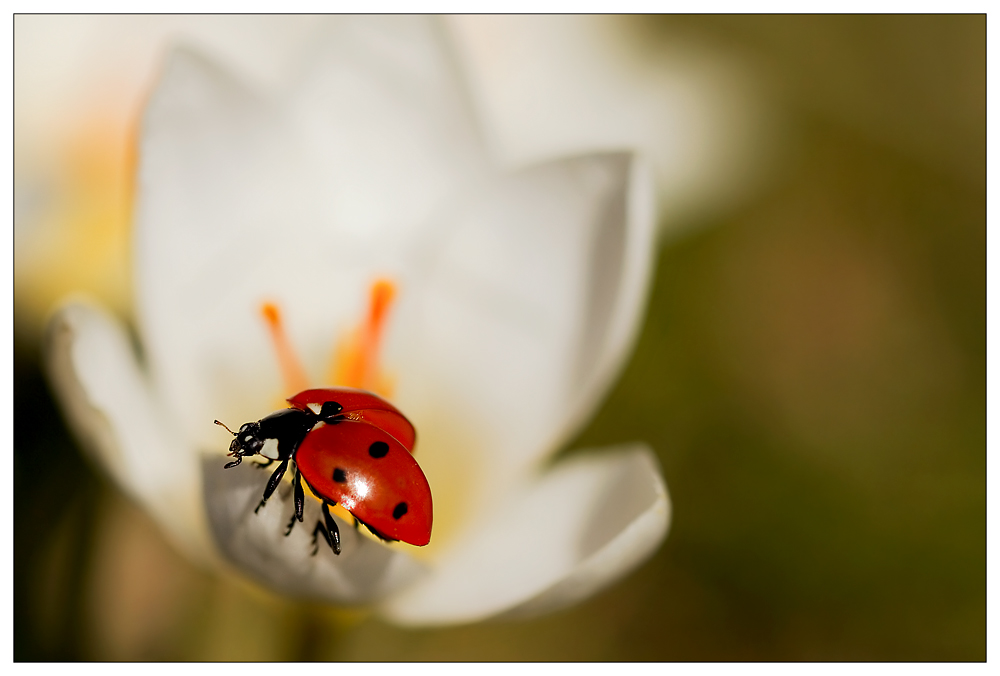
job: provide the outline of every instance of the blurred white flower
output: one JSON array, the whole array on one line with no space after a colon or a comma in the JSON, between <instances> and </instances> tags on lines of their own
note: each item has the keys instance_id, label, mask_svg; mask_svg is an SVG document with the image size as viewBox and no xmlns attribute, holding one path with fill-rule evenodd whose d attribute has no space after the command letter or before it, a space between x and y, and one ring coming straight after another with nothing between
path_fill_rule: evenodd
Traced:
<instances>
[{"instance_id":1,"label":"blurred white flower","mask_svg":"<svg viewBox=\"0 0 1000 676\"><path fill-rule=\"evenodd\" d=\"M129 314L133 297L128 253L137 119L166 51L178 41L190 44L259 90L275 90L308 57L311 46L339 17L293 16L78 16L20 15L15 17L15 287L18 328L30 332L41 326L53 303L71 290L86 290L119 313ZM441 24L456 48L485 139L498 164L508 169L581 152L635 148L650 162L657 188L661 227L671 231L710 210L724 209L764 175L761 139L768 138L760 109L759 82L735 61L708 45L667 33L648 43L636 39L637 16L448 16Z\"/></svg>"},{"instance_id":2,"label":"blurred white flower","mask_svg":"<svg viewBox=\"0 0 1000 676\"><path fill-rule=\"evenodd\" d=\"M201 560L221 559L283 593L334 602L376 604L385 617L404 624L441 624L543 612L586 597L630 571L657 548L669 525L671 506L653 454L639 443L550 464L551 456L591 414L625 361L640 322L654 255L653 187L642 164L625 150L544 161L512 172L499 172L487 151L436 23L423 18L348 19L311 46L307 67L263 95L190 50L173 54L145 113L140 146L134 264L141 363L118 322L94 304L70 303L51 322L48 349L52 378L71 423L126 492L146 507L180 547ZM267 474L248 466L222 470L230 437L211 423L216 418L238 424L270 413L283 392L277 361L259 318L261 303L273 301L282 308L289 335L315 385L321 385L330 348L363 314L369 285L387 276L399 291L380 351L394 386L393 400L418 427L417 457L434 495L435 523L430 546L376 543L341 523L343 554L310 556L311 526L282 536L291 508L286 488L254 514ZM317 505L309 501L306 526L316 519Z\"/></svg>"}]
</instances>

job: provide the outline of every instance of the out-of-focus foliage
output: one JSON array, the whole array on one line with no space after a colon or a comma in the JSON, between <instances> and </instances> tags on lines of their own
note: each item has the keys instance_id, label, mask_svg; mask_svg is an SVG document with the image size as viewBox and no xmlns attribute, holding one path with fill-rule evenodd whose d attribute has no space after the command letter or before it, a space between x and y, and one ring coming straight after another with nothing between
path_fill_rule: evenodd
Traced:
<instances>
[{"instance_id":1,"label":"out-of-focus foliage","mask_svg":"<svg viewBox=\"0 0 1000 676\"><path fill-rule=\"evenodd\" d=\"M79 659L614 660L985 660L986 575L985 536L985 17L931 17L671 17L635 20L636 49L670 40L696 41L751 63L764 75L786 126L781 166L756 197L663 249L645 328L632 361L599 414L571 447L644 439L658 452L675 506L671 534L657 555L630 578L580 606L539 620L416 631L397 629L358 613L290 603L193 568L168 548L150 521L98 478L71 446L39 372L37 347L15 335L15 660Z\"/></svg>"}]
</instances>

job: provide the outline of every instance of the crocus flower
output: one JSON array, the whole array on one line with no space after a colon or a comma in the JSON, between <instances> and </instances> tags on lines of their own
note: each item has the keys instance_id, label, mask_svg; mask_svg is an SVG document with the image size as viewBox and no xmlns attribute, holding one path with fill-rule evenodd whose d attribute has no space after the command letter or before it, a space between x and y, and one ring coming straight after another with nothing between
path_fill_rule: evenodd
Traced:
<instances>
[{"instance_id":1,"label":"crocus flower","mask_svg":"<svg viewBox=\"0 0 1000 676\"><path fill-rule=\"evenodd\" d=\"M641 320L654 252L653 187L641 161L625 150L555 159L501 173L485 149L457 71L433 22L419 17L349 20L315 47L307 68L279 89L257 92L192 51L174 52L145 112L140 146L135 235L136 314L141 360L119 322L96 305L78 300L64 306L51 321L48 350L52 377L70 422L121 487L150 512L175 543L195 559L227 565L284 594L336 603L372 603L384 617L403 624L442 624L544 612L584 598L624 575L655 551L669 527L669 499L652 452L639 442L552 462L552 456L592 414L625 360ZM434 493L434 528L429 546L378 543L339 517L342 555L309 544L320 506L307 500L305 524L284 535L292 507L287 484L255 514L268 474L247 463L223 470L230 437L213 419L236 425L265 416L302 385L356 385L385 393L418 428L416 456Z\"/></svg>"}]
</instances>

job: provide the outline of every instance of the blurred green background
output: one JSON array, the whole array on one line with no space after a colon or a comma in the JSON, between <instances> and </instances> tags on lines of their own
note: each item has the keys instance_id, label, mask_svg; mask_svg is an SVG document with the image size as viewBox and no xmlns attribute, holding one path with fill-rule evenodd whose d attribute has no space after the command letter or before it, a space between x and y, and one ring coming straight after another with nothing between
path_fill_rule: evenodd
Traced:
<instances>
[{"instance_id":1,"label":"blurred green background","mask_svg":"<svg viewBox=\"0 0 1000 676\"><path fill-rule=\"evenodd\" d=\"M678 39L720 46L765 76L785 141L762 187L747 201L667 242L660 255L646 322L633 358L597 416L568 449L645 439L658 453L675 507L671 531L659 552L625 580L576 607L539 619L430 630L402 630L363 613L294 603L193 567L170 548L153 524L84 460L61 421L41 371L37 333L24 329L15 303L14 420L14 660L984 660L986 656L986 21L984 16L686 17L634 17L635 50Z\"/></svg>"}]
</instances>

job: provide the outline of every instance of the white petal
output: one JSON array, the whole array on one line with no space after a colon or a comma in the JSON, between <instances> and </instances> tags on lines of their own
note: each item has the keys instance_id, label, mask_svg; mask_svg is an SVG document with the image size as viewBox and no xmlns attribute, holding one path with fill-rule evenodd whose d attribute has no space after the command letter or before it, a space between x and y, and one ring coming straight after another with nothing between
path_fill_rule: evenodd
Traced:
<instances>
[{"instance_id":1,"label":"white petal","mask_svg":"<svg viewBox=\"0 0 1000 676\"><path fill-rule=\"evenodd\" d=\"M435 237L429 237L415 301L402 300L396 320L401 330L392 334L387 351L389 362L400 364L398 402L421 431L420 460L438 499L453 502L445 492L457 483L477 486L463 501L466 514L475 514L475 501L489 501L541 458L564 442L600 401L631 346L639 326L655 250L651 188L645 168L627 153L608 153L545 163L500 180L483 194L471 196Z\"/></svg>"},{"instance_id":2,"label":"white petal","mask_svg":"<svg viewBox=\"0 0 1000 676\"><path fill-rule=\"evenodd\" d=\"M573 434L596 410L629 356L640 331L655 264L656 217L651 173L641 156L632 158L620 197L609 205L595 236L586 291L585 319L579 330L582 340L574 367L574 382L570 385L566 413L558 434L561 441Z\"/></svg>"},{"instance_id":3,"label":"white petal","mask_svg":"<svg viewBox=\"0 0 1000 676\"><path fill-rule=\"evenodd\" d=\"M653 456L644 446L633 446L630 450L581 456L557 465L544 476L512 494L479 524L476 534L440 561L433 574L387 603L383 610L390 619L405 624L443 624L476 621L503 613L518 616L548 611L584 598L627 573L653 553L667 531L670 518L670 502Z\"/></svg>"},{"instance_id":4,"label":"white petal","mask_svg":"<svg viewBox=\"0 0 1000 676\"><path fill-rule=\"evenodd\" d=\"M65 414L74 429L83 437L84 445L109 472L123 490L147 509L175 542L194 558L203 560L210 555L206 526L201 508L201 485L196 456L172 431L138 364L130 342L118 322L94 306L78 302L61 307L50 322L46 351L50 377Z\"/></svg>"},{"instance_id":5,"label":"white petal","mask_svg":"<svg viewBox=\"0 0 1000 676\"><path fill-rule=\"evenodd\" d=\"M486 159L463 85L437 22L426 17L379 16L346 19L316 48L311 68L300 81L290 83L288 102L290 121L305 141L306 174L313 177L315 207L318 216L341 236L358 236L384 247L426 223L440 203L486 170Z\"/></svg>"},{"instance_id":6,"label":"white petal","mask_svg":"<svg viewBox=\"0 0 1000 676\"><path fill-rule=\"evenodd\" d=\"M430 20L419 16L347 20L314 51L315 67L284 93L267 98L251 91L199 56L180 51L171 59L144 118L138 202L137 269L141 313L140 324L153 371L186 434L204 444L211 440L206 414L237 421L260 417L281 389L276 363L257 308L264 299L280 302L292 337L307 337L296 344L313 378L324 372L337 333L361 316L360 308L373 275L391 273L438 204L460 184L481 173L484 160L459 84Z\"/></svg>"},{"instance_id":7,"label":"white petal","mask_svg":"<svg viewBox=\"0 0 1000 676\"><path fill-rule=\"evenodd\" d=\"M367 538L335 516L341 537L342 552L339 556L334 554L320 534L316 539L317 554L313 556L313 529L323 518L317 500L306 497L303 523L296 523L289 536L284 536L293 511L292 486L287 480L282 483L264 506L255 512L269 477L278 465L263 469L253 466L253 460L226 470L222 458L206 458L203 462L205 501L215 541L225 557L242 571L271 588L289 596L340 603L363 603L375 601L418 578L423 573L423 568L396 545L388 546Z\"/></svg>"}]
</instances>

